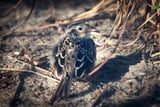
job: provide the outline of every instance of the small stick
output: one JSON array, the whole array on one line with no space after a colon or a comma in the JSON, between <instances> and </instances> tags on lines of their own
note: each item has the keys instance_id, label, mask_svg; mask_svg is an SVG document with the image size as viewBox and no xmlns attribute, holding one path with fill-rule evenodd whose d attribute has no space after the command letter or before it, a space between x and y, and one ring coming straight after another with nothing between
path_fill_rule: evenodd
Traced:
<instances>
[{"instance_id":1,"label":"small stick","mask_svg":"<svg viewBox=\"0 0 160 107\"><path fill-rule=\"evenodd\" d=\"M47 76L51 78L52 74L53 73L49 71L39 67L35 66L34 65L35 70L39 71L40 73L32 71L34 73L38 75L42 75L41 76L43 75L44 77L48 77ZM23 61L21 61L10 56L7 56L8 58L22 63L30 67L33 65L27 63ZM53 79L57 81L59 81L53 78L51 79ZM12 70L10 69L10 71L14 71ZM26 72L25 69L24 72ZM21 71L21 70L17 70L20 71ZM9 70L9 69L8 68L8 70ZM22 70L22 71L23 71L24 70Z\"/></svg>"},{"instance_id":2,"label":"small stick","mask_svg":"<svg viewBox=\"0 0 160 107\"><path fill-rule=\"evenodd\" d=\"M140 29L149 21L155 16L158 14L156 13L155 13L147 19L146 18L145 22L142 23L137 29L139 30Z\"/></svg>"},{"instance_id":3,"label":"small stick","mask_svg":"<svg viewBox=\"0 0 160 107\"><path fill-rule=\"evenodd\" d=\"M46 78L49 79L54 80L52 79L56 80L55 79L45 75L41 74L37 72L25 70L20 69L8 68L0 68L0 71L11 71L15 72L13 71L23 72L27 72L35 74Z\"/></svg>"},{"instance_id":4,"label":"small stick","mask_svg":"<svg viewBox=\"0 0 160 107\"><path fill-rule=\"evenodd\" d=\"M81 13L81 14L67 19L61 20L58 21L52 24L42 25L43 26L38 26L34 28L24 30L23 28L23 30L19 30L18 32L18 30L13 33L21 33L28 32L36 30L46 29L52 27L57 27L57 28L62 25L66 25L70 23L79 21L88 19L93 17L99 14L102 14L103 12L105 13L107 9L105 7L106 5L111 3L112 2L111 0L107 1L108 0L103 0L101 1L95 6L91 9L85 12Z\"/></svg>"},{"instance_id":5,"label":"small stick","mask_svg":"<svg viewBox=\"0 0 160 107\"><path fill-rule=\"evenodd\" d=\"M10 13L15 9L18 7L18 4L19 6L22 1L23 0L19 0L16 4L5 12L4 11L4 15L3 13L2 16L6 16Z\"/></svg>"},{"instance_id":6,"label":"small stick","mask_svg":"<svg viewBox=\"0 0 160 107\"><path fill-rule=\"evenodd\" d=\"M111 54L101 63L91 71L88 75L90 76L97 72L101 67L102 69L102 67L110 58L110 57L114 55L114 53Z\"/></svg>"}]
</instances>

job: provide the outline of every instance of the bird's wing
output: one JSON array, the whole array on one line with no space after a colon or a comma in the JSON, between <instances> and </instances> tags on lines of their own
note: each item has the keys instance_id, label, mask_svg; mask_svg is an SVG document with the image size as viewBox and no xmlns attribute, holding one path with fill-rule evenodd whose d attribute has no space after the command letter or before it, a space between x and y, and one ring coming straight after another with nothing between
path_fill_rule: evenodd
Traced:
<instances>
[{"instance_id":1,"label":"bird's wing","mask_svg":"<svg viewBox=\"0 0 160 107\"><path fill-rule=\"evenodd\" d=\"M81 39L77 42L79 46L79 52L84 55L87 59L88 60L93 63L94 63L94 62L96 59L96 47L94 41L90 38L83 38L85 39Z\"/></svg>"},{"instance_id":2,"label":"bird's wing","mask_svg":"<svg viewBox=\"0 0 160 107\"><path fill-rule=\"evenodd\" d=\"M83 76L84 73L89 72L94 65L96 58L96 49L95 44L93 40L89 38L82 38L78 40L77 40L76 44L78 47L77 52L77 56L75 64L74 63L75 69L75 74L73 74L77 77L79 77Z\"/></svg>"},{"instance_id":3,"label":"bird's wing","mask_svg":"<svg viewBox=\"0 0 160 107\"><path fill-rule=\"evenodd\" d=\"M85 40L85 44L86 44L84 48L86 51L87 49L86 55L87 59L91 62L94 63L96 59L96 47L94 41L90 38L86 38Z\"/></svg>"}]
</instances>

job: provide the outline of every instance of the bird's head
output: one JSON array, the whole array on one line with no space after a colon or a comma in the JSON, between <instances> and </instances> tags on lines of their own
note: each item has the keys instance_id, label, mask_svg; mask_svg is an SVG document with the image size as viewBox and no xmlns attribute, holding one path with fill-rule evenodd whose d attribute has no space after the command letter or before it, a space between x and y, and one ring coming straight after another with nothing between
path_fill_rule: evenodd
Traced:
<instances>
[{"instance_id":1,"label":"bird's head","mask_svg":"<svg viewBox=\"0 0 160 107\"><path fill-rule=\"evenodd\" d=\"M68 33L74 36L82 38L84 37L88 37L90 32L93 31L93 28L90 28L92 27L85 23L79 23L81 24L77 24L71 25L70 24L69 29Z\"/></svg>"}]
</instances>

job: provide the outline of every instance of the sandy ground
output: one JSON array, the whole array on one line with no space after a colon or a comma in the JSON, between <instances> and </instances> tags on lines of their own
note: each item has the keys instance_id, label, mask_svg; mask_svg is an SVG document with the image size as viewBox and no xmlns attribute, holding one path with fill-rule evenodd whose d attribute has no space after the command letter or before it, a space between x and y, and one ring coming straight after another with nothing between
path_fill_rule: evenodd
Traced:
<instances>
[{"instance_id":1,"label":"sandy ground","mask_svg":"<svg viewBox=\"0 0 160 107\"><path fill-rule=\"evenodd\" d=\"M160 72L157 66L148 61L143 61L141 52L138 50L141 45L142 41L138 41L131 46L123 47L127 44L131 42L136 38L136 34L134 32L134 25L127 29L115 54L99 71L90 77L90 80L79 80L72 82L71 90L71 94L68 99L57 100L54 105L50 105L50 101L53 96L59 82L53 78L50 65L50 59L52 47L58 42L62 34L57 28L51 27L51 28L35 30L30 32L17 33L13 33L1 39L1 48L0 52L2 61L0 65L1 68L9 68L13 71L0 70L0 107L9 107L7 106L16 107L40 107L44 106L49 107L54 106L61 107L103 107L133 107L137 106L146 107L156 107L160 106ZM62 1L55 5L55 13L52 4L49 0L45 2L37 2L31 16L17 31L23 31L42 25L47 24L46 19L51 16L56 16L56 19L65 19L83 12L95 6L98 2L90 0L83 2L80 0L76 0L79 2L67 2ZM92 34L91 37L97 44L97 58L96 65L103 61L111 52L114 48L117 41L119 32L110 40L108 36L114 21L114 16L112 17L106 15L86 21L91 25L95 27L99 32L99 34ZM5 31L15 26L19 23L23 21L28 14L31 7L31 2L24 2L7 17L1 16L1 21L0 32ZM29 56L36 64L37 68L31 67L28 65L29 61L20 55L16 55L16 53L25 50ZM2 12L10 6L14 4L14 2L7 2L0 2L4 6L0 8ZM23 72L15 70L26 70Z\"/></svg>"}]
</instances>

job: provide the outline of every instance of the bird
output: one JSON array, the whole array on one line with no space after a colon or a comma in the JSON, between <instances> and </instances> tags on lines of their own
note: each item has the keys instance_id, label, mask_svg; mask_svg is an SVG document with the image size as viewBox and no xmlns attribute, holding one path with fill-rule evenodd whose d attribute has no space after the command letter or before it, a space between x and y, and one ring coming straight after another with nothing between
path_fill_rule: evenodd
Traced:
<instances>
[{"instance_id":1,"label":"bird","mask_svg":"<svg viewBox=\"0 0 160 107\"><path fill-rule=\"evenodd\" d=\"M95 64L96 58L96 46L94 40L90 38L90 34L91 30L90 26L87 24L82 23L80 24L73 24L68 26L66 32L65 36L57 45L53 47L52 51L53 67L54 71L53 74L54 74L56 78L60 80L60 82L56 91L51 101L53 102L59 98L67 98L70 94L70 90L71 83L73 79L81 78L92 70Z\"/></svg>"}]
</instances>

